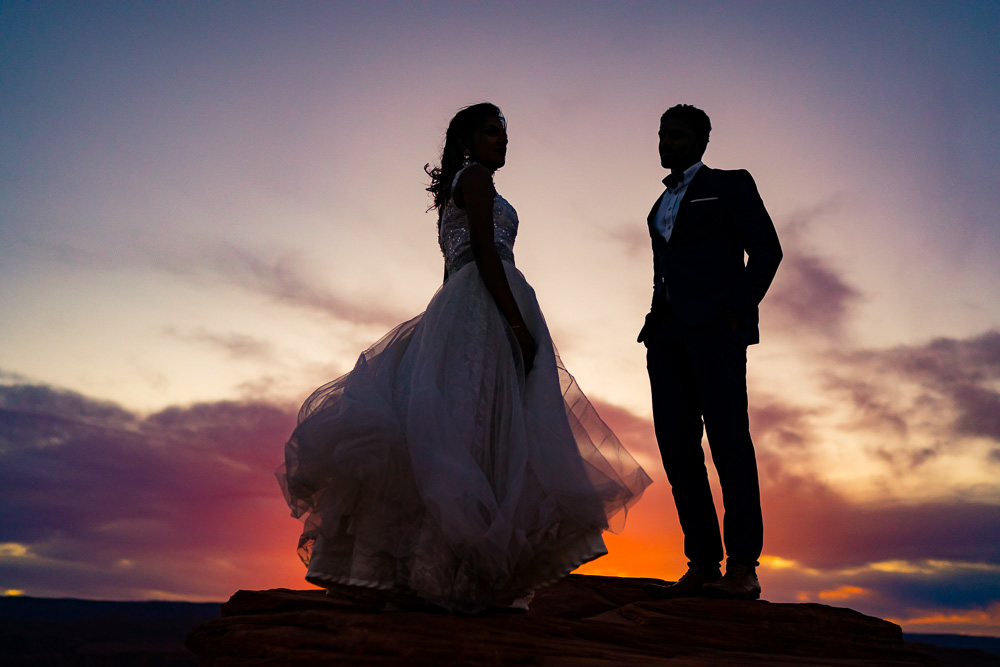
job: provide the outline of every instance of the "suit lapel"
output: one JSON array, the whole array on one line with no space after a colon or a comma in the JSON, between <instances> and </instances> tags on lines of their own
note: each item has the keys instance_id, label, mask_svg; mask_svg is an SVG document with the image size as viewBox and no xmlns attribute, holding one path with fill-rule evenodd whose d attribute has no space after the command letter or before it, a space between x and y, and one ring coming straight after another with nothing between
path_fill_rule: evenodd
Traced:
<instances>
[{"instance_id":1,"label":"suit lapel","mask_svg":"<svg viewBox=\"0 0 1000 667\"><path fill-rule=\"evenodd\" d=\"M678 211L674 224L674 235L684 223L686 218L685 214L691 200L701 198L708 188L712 179L711 170L706 166L702 166L693 177L678 207Z\"/></svg>"}]
</instances>

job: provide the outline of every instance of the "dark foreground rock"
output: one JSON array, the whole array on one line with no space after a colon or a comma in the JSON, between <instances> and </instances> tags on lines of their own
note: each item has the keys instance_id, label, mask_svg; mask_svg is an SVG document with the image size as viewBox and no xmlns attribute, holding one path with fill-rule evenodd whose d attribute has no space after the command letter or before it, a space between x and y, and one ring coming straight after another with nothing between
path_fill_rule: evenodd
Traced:
<instances>
[{"instance_id":1,"label":"dark foreground rock","mask_svg":"<svg viewBox=\"0 0 1000 667\"><path fill-rule=\"evenodd\" d=\"M0 597L0 667L196 667L199 661L183 645L184 638L196 624L218 617L220 605L178 602L125 602L19 597Z\"/></svg>"},{"instance_id":2,"label":"dark foreground rock","mask_svg":"<svg viewBox=\"0 0 1000 667\"><path fill-rule=\"evenodd\" d=\"M315 591L238 591L223 607L223 618L200 624L188 636L186 644L205 667L276 665L499 665L524 664L569 667L677 665L888 665L941 665L933 656L905 647L899 626L846 609L821 605L699 599L653 600L643 590L643 585L656 580L574 575L538 593L528 613L498 612L469 617L424 611L380 611Z\"/></svg>"}]
</instances>

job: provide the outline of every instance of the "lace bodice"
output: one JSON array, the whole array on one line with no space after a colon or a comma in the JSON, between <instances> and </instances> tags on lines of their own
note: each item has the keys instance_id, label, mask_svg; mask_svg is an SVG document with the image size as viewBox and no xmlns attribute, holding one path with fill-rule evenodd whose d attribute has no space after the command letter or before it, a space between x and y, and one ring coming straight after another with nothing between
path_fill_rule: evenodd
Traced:
<instances>
[{"instance_id":1,"label":"lace bodice","mask_svg":"<svg viewBox=\"0 0 1000 667\"><path fill-rule=\"evenodd\" d=\"M439 230L439 242L445 261L446 270L449 275L468 263L474 261L471 245L471 238L467 213L456 205L452 196L445 205L441 218ZM496 193L493 208L494 230L494 243L501 260L514 263L513 247L518 229L518 220L516 210L501 196ZM455 175L452 184L452 192L462 172L464 168Z\"/></svg>"}]
</instances>

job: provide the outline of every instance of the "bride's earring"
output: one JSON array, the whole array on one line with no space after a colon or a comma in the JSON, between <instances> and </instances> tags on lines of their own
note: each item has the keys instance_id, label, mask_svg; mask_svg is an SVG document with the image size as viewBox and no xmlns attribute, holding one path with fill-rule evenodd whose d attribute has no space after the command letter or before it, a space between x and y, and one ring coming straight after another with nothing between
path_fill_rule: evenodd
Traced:
<instances>
[{"instance_id":1,"label":"bride's earring","mask_svg":"<svg viewBox=\"0 0 1000 667\"><path fill-rule=\"evenodd\" d=\"M463 159L462 166L468 166L470 162L470 151L466 148L463 153Z\"/></svg>"}]
</instances>

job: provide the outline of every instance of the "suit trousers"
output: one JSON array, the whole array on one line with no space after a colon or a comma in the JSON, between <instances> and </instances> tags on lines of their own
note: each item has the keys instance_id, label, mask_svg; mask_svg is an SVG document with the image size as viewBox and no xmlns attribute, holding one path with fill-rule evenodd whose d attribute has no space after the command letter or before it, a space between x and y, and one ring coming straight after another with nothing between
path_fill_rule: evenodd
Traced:
<instances>
[{"instance_id":1,"label":"suit trousers","mask_svg":"<svg viewBox=\"0 0 1000 667\"><path fill-rule=\"evenodd\" d=\"M729 563L756 566L762 549L763 529L757 465L749 428L746 374L747 345L724 318L703 327L688 327L677 319L667 303L658 311L646 336L647 364L651 387L655 433L666 473L670 483L684 537L684 552L690 563L709 568L718 566L723 557L723 544L701 443L704 426L723 495L725 549Z\"/></svg>"}]
</instances>

